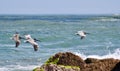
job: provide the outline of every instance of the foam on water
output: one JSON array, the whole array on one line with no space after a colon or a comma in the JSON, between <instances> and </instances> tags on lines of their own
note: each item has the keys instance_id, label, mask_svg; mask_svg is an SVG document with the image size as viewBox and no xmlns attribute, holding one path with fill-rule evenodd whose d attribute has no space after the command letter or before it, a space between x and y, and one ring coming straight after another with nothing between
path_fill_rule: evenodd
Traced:
<instances>
[{"instance_id":1,"label":"foam on water","mask_svg":"<svg viewBox=\"0 0 120 71\"><path fill-rule=\"evenodd\" d=\"M111 21L111 22L120 21L119 19L107 18L102 18L98 20L95 21L100 21L104 22Z\"/></svg>"},{"instance_id":2,"label":"foam on water","mask_svg":"<svg viewBox=\"0 0 120 71\"><path fill-rule=\"evenodd\" d=\"M84 55L83 53L75 52L75 54L81 57L85 60L87 58L93 58L102 59L109 58L120 59L120 48L118 48L113 52L114 53L110 52L107 54L102 56L98 55Z\"/></svg>"},{"instance_id":3,"label":"foam on water","mask_svg":"<svg viewBox=\"0 0 120 71\"><path fill-rule=\"evenodd\" d=\"M7 46L12 47L14 47L16 45L10 44L5 45L7 44L0 44L0 46L5 47L9 47Z\"/></svg>"},{"instance_id":4,"label":"foam on water","mask_svg":"<svg viewBox=\"0 0 120 71\"><path fill-rule=\"evenodd\" d=\"M35 69L37 65L30 65L26 66L16 65L9 65L5 67L0 67L0 71L30 71L34 69L34 67ZM40 66L39 64L38 66Z\"/></svg>"},{"instance_id":5,"label":"foam on water","mask_svg":"<svg viewBox=\"0 0 120 71\"><path fill-rule=\"evenodd\" d=\"M47 43L43 43L43 45L54 45L62 43L64 43L64 41L59 41L55 42L50 42L46 44Z\"/></svg>"}]
</instances>

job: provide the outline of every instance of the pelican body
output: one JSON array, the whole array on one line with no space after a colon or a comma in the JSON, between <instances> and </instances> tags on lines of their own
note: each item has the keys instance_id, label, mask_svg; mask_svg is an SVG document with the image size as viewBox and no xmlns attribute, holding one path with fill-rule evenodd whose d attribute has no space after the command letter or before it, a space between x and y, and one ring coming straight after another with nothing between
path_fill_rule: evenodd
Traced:
<instances>
[{"instance_id":1,"label":"pelican body","mask_svg":"<svg viewBox=\"0 0 120 71\"><path fill-rule=\"evenodd\" d=\"M82 38L80 39L82 39L86 37L86 34L90 34L83 31L79 31L75 34L78 35Z\"/></svg>"},{"instance_id":2,"label":"pelican body","mask_svg":"<svg viewBox=\"0 0 120 71\"><path fill-rule=\"evenodd\" d=\"M14 40L16 45L14 46L17 47L19 46L21 42L20 39L20 35L17 33L13 35L12 40Z\"/></svg>"},{"instance_id":3,"label":"pelican body","mask_svg":"<svg viewBox=\"0 0 120 71\"><path fill-rule=\"evenodd\" d=\"M26 41L27 42L31 44L32 44L33 48L34 46L34 51L37 51L39 46L38 45L33 38L32 39L30 35L25 35Z\"/></svg>"}]
</instances>

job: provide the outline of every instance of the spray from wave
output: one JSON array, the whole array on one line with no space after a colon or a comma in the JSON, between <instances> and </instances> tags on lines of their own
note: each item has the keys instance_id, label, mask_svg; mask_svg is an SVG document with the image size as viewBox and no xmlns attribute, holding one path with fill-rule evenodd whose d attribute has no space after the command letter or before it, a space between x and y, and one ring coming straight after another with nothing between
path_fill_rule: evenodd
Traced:
<instances>
[{"instance_id":1,"label":"spray from wave","mask_svg":"<svg viewBox=\"0 0 120 71\"><path fill-rule=\"evenodd\" d=\"M77 55L81 57L85 60L87 58L93 58L102 59L109 58L120 59L120 48L116 49L113 53L111 52L110 52L107 54L102 56L98 55L85 55L82 53L78 53L80 52L74 53Z\"/></svg>"}]
</instances>

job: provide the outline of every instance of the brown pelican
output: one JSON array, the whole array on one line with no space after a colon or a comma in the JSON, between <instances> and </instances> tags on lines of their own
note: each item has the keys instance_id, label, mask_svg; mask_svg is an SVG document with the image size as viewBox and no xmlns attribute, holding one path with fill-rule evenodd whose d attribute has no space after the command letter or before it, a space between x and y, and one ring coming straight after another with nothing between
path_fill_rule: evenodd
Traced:
<instances>
[{"instance_id":1,"label":"brown pelican","mask_svg":"<svg viewBox=\"0 0 120 71\"><path fill-rule=\"evenodd\" d=\"M90 34L83 31L77 31L76 35L79 35L81 38L82 39L86 37L86 34Z\"/></svg>"},{"instance_id":2,"label":"brown pelican","mask_svg":"<svg viewBox=\"0 0 120 71\"><path fill-rule=\"evenodd\" d=\"M36 40L32 38L31 37L28 33L27 35L25 35L26 42L30 43L30 45L31 43L34 48L34 51L37 51L39 46L38 45L36 42Z\"/></svg>"},{"instance_id":3,"label":"brown pelican","mask_svg":"<svg viewBox=\"0 0 120 71\"><path fill-rule=\"evenodd\" d=\"M17 32L13 35L12 40L14 40L16 45L14 46L17 47L20 45L21 41L20 40L21 38L18 32Z\"/></svg>"}]
</instances>

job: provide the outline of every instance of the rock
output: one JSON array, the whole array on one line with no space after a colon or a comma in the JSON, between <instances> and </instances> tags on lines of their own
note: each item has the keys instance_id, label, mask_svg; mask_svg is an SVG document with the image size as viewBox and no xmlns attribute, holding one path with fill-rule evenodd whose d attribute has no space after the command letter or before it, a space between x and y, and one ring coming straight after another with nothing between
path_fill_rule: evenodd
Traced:
<instances>
[{"instance_id":1,"label":"rock","mask_svg":"<svg viewBox=\"0 0 120 71\"><path fill-rule=\"evenodd\" d=\"M120 60L114 59L113 58L103 59L100 60L100 59L89 58L84 61L87 63L85 68L80 70L83 71L112 71L112 70L116 65L116 64L120 62Z\"/></svg>"},{"instance_id":2,"label":"rock","mask_svg":"<svg viewBox=\"0 0 120 71\"><path fill-rule=\"evenodd\" d=\"M44 64L40 67L38 67L32 71L120 71L120 60L111 58L106 59L102 59L88 58L84 61L83 59L76 55L70 52L65 52L67 53L58 53L48 59L45 63L46 64Z\"/></svg>"},{"instance_id":3,"label":"rock","mask_svg":"<svg viewBox=\"0 0 120 71\"><path fill-rule=\"evenodd\" d=\"M36 71L80 71L80 68L79 67L69 66L59 65L53 64L49 64L47 65L43 65L39 68L36 69Z\"/></svg>"},{"instance_id":4,"label":"rock","mask_svg":"<svg viewBox=\"0 0 120 71\"><path fill-rule=\"evenodd\" d=\"M88 64L91 63L95 63L99 61L98 59L92 58L88 58L84 61Z\"/></svg>"},{"instance_id":5,"label":"rock","mask_svg":"<svg viewBox=\"0 0 120 71\"><path fill-rule=\"evenodd\" d=\"M83 59L76 55L72 53L68 52L64 53L59 53L54 56L53 55L53 59L59 58L58 63L57 61L57 65L64 65L67 66L65 65L70 66L84 66L85 63Z\"/></svg>"},{"instance_id":6,"label":"rock","mask_svg":"<svg viewBox=\"0 0 120 71\"><path fill-rule=\"evenodd\" d=\"M116 64L116 66L111 70L114 71L120 71L120 62Z\"/></svg>"}]
</instances>

